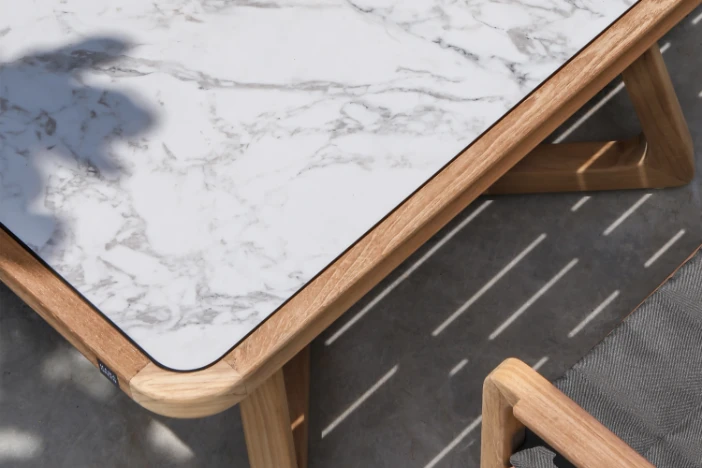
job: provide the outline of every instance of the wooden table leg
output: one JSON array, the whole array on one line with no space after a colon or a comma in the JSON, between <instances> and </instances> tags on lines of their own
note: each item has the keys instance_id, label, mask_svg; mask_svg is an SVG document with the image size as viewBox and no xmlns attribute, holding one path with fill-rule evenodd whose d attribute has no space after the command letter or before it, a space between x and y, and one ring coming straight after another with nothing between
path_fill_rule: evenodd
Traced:
<instances>
[{"instance_id":1,"label":"wooden table leg","mask_svg":"<svg viewBox=\"0 0 702 468\"><path fill-rule=\"evenodd\" d=\"M306 468L308 453L310 351L308 345L289 362L240 403L240 408L251 468Z\"/></svg>"},{"instance_id":2,"label":"wooden table leg","mask_svg":"<svg viewBox=\"0 0 702 468\"><path fill-rule=\"evenodd\" d=\"M627 90L641 123L642 135L632 140L588 143L542 144L517 164L488 190L487 194L528 193L625 189L658 188L678 186L688 184L694 176L694 160L693 143L678 100L658 46L654 45L626 69L622 75Z\"/></svg>"},{"instance_id":3,"label":"wooden table leg","mask_svg":"<svg viewBox=\"0 0 702 468\"><path fill-rule=\"evenodd\" d=\"M652 171L665 176L669 181L664 183L674 183L683 184L691 181L694 173L694 152L692 139L659 47L655 45L645 53L624 71L622 75L627 91L638 116L648 147L644 164Z\"/></svg>"},{"instance_id":4,"label":"wooden table leg","mask_svg":"<svg viewBox=\"0 0 702 468\"><path fill-rule=\"evenodd\" d=\"M251 468L295 468L297 464L293 439L283 373L282 369L277 372L240 403L240 408L248 454Z\"/></svg>"},{"instance_id":5,"label":"wooden table leg","mask_svg":"<svg viewBox=\"0 0 702 468\"><path fill-rule=\"evenodd\" d=\"M307 346L283 367L290 417L292 425L293 439L297 457L297 468L307 468L308 452L309 410L310 359L310 346Z\"/></svg>"}]
</instances>

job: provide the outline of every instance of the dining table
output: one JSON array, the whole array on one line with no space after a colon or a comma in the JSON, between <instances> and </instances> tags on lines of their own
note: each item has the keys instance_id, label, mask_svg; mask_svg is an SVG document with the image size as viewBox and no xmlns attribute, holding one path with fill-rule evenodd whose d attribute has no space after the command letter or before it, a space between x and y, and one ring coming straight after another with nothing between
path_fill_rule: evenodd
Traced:
<instances>
[{"instance_id":1,"label":"dining table","mask_svg":"<svg viewBox=\"0 0 702 468\"><path fill-rule=\"evenodd\" d=\"M694 175L692 140L656 41L701 3L702 0L157 0L38 0L31 2L0 1L0 242L0 279L95 365L96 369L141 406L161 415L185 418L205 417L239 404L252 468L307 467L309 344L365 294L464 209L483 195L658 188L685 185ZM614 141L582 142L548 140L556 129L620 74L641 124L640 136Z\"/></svg>"}]
</instances>

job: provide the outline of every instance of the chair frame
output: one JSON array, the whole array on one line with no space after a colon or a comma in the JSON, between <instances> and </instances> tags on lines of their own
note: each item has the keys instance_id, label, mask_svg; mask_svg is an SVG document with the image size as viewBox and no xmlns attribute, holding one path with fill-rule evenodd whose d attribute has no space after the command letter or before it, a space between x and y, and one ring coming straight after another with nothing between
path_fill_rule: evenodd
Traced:
<instances>
[{"instance_id":1,"label":"chair frame","mask_svg":"<svg viewBox=\"0 0 702 468\"><path fill-rule=\"evenodd\" d=\"M489 374L484 383L483 394L481 449L481 468L502 468L510 466L510 457L523 441L526 426L579 468L619 467L624 468L654 468L651 464L528 365L516 359L508 359Z\"/></svg>"},{"instance_id":2,"label":"chair frame","mask_svg":"<svg viewBox=\"0 0 702 468\"><path fill-rule=\"evenodd\" d=\"M481 468L501 468L510 467L510 457L524 440L525 428L530 429L578 468L625 467L649 468L653 466L623 441L533 369L518 359L511 358L504 361L486 377L483 387L481 448ZM701 245L653 292L648 297L652 296L688 262L702 250Z\"/></svg>"}]
</instances>

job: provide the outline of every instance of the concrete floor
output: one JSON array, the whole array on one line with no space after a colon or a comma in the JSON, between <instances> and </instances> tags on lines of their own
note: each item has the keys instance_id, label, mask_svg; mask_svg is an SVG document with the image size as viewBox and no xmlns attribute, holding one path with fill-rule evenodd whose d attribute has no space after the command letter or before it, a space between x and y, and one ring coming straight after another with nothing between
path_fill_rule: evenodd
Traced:
<instances>
[{"instance_id":1,"label":"concrete floor","mask_svg":"<svg viewBox=\"0 0 702 468\"><path fill-rule=\"evenodd\" d=\"M583 204L583 194L496 197L477 201L313 343L311 405L310 467L478 467L481 384L487 372L510 355L538 366L548 378L557 378L602 338L702 242L702 172L691 185L678 189L591 194ZM154 416L123 395L19 299L0 284L0 467L248 467L238 409L201 420L177 420ZM698 168L702 163L702 6L660 42L696 144ZM618 90L616 81L554 135L559 135L581 122L568 140L619 138L635 135L639 126L625 92ZM603 232L648 193L652 195L606 237ZM489 288L484 286L532 244L533 249ZM598 307L602 311L571 338L571 331ZM491 341L496 329L518 310L524 312ZM674 237L678 240L647 268L644 264ZM435 337L431 333L459 309L464 311ZM603 107L592 107L609 97Z\"/></svg>"}]
</instances>

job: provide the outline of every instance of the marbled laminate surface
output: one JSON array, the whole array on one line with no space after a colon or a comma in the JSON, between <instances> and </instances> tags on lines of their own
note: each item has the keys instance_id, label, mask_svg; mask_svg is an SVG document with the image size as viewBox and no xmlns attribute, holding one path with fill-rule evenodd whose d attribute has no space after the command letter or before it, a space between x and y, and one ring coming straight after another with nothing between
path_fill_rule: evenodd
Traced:
<instances>
[{"instance_id":1,"label":"marbled laminate surface","mask_svg":"<svg viewBox=\"0 0 702 468\"><path fill-rule=\"evenodd\" d=\"M203 367L218 359L391 210L629 8L637 0L328 0L324 1L128 0L39 0L33 3L0 0L0 205L0 221L159 363L179 371Z\"/></svg>"}]
</instances>

